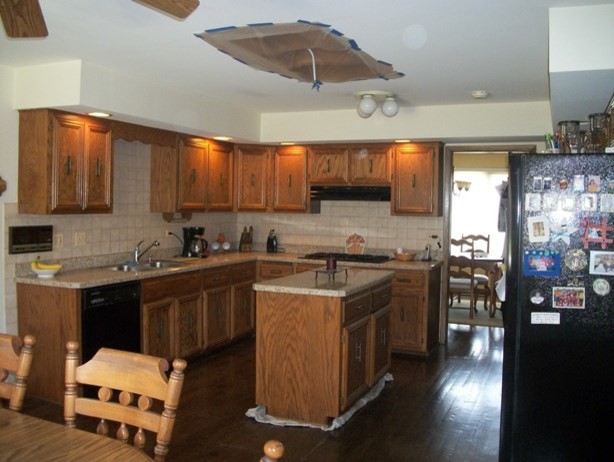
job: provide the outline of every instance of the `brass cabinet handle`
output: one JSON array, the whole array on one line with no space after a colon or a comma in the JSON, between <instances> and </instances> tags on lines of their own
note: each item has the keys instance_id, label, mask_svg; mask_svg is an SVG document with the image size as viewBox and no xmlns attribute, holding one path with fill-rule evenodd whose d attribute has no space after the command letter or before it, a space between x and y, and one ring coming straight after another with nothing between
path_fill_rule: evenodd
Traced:
<instances>
[{"instance_id":1,"label":"brass cabinet handle","mask_svg":"<svg viewBox=\"0 0 614 462\"><path fill-rule=\"evenodd\" d=\"M69 154L69 156L67 156L65 168L66 174L68 177L71 173L72 165L72 158Z\"/></svg>"},{"instance_id":2,"label":"brass cabinet handle","mask_svg":"<svg viewBox=\"0 0 614 462\"><path fill-rule=\"evenodd\" d=\"M288 187L291 188L292 186L292 177L291 173L288 177Z\"/></svg>"},{"instance_id":3,"label":"brass cabinet handle","mask_svg":"<svg viewBox=\"0 0 614 462\"><path fill-rule=\"evenodd\" d=\"M416 186L416 175L414 172L412 182L412 187L415 188Z\"/></svg>"},{"instance_id":4,"label":"brass cabinet handle","mask_svg":"<svg viewBox=\"0 0 614 462\"><path fill-rule=\"evenodd\" d=\"M255 175L253 172L251 175L251 186L255 186Z\"/></svg>"},{"instance_id":5,"label":"brass cabinet handle","mask_svg":"<svg viewBox=\"0 0 614 462\"><path fill-rule=\"evenodd\" d=\"M404 307L401 307L400 317L401 321L404 321L405 319L404 311Z\"/></svg>"},{"instance_id":6,"label":"brass cabinet handle","mask_svg":"<svg viewBox=\"0 0 614 462\"><path fill-rule=\"evenodd\" d=\"M192 169L191 174L191 183L195 183L196 181L196 169Z\"/></svg>"},{"instance_id":7,"label":"brass cabinet handle","mask_svg":"<svg viewBox=\"0 0 614 462\"><path fill-rule=\"evenodd\" d=\"M387 333L386 328L382 327L380 331L380 344L383 346L385 346L387 341L386 336Z\"/></svg>"},{"instance_id":8,"label":"brass cabinet handle","mask_svg":"<svg viewBox=\"0 0 614 462\"><path fill-rule=\"evenodd\" d=\"M369 173L373 173L373 161L371 158L369 161Z\"/></svg>"},{"instance_id":9,"label":"brass cabinet handle","mask_svg":"<svg viewBox=\"0 0 614 462\"><path fill-rule=\"evenodd\" d=\"M271 269L271 274L281 274L282 271L278 269Z\"/></svg>"},{"instance_id":10,"label":"brass cabinet handle","mask_svg":"<svg viewBox=\"0 0 614 462\"><path fill-rule=\"evenodd\" d=\"M362 343L360 342L359 341L356 345L356 355L355 357L357 362L362 362Z\"/></svg>"},{"instance_id":11,"label":"brass cabinet handle","mask_svg":"<svg viewBox=\"0 0 614 462\"><path fill-rule=\"evenodd\" d=\"M327 172L329 172L330 174L331 168L331 159L328 159L327 162Z\"/></svg>"},{"instance_id":12,"label":"brass cabinet handle","mask_svg":"<svg viewBox=\"0 0 614 462\"><path fill-rule=\"evenodd\" d=\"M365 307L367 305L363 304L359 304L361 305L356 305L354 309L356 311L362 311Z\"/></svg>"},{"instance_id":13,"label":"brass cabinet handle","mask_svg":"<svg viewBox=\"0 0 614 462\"><path fill-rule=\"evenodd\" d=\"M220 186L223 186L224 184L223 173L220 173Z\"/></svg>"},{"instance_id":14,"label":"brass cabinet handle","mask_svg":"<svg viewBox=\"0 0 614 462\"><path fill-rule=\"evenodd\" d=\"M96 176L99 177L101 176L101 163L100 158L97 158L96 161Z\"/></svg>"}]
</instances>

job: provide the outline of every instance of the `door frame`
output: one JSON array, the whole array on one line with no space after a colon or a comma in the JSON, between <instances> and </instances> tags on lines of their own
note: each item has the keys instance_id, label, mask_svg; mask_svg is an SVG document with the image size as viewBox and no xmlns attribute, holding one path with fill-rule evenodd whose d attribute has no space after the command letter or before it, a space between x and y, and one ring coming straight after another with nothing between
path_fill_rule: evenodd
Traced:
<instances>
[{"instance_id":1,"label":"door frame","mask_svg":"<svg viewBox=\"0 0 614 462\"><path fill-rule=\"evenodd\" d=\"M447 261L449 256L451 225L451 207L453 187L453 158L455 153L467 153L484 154L516 152L535 153L537 148L535 144L487 144L485 145L445 145L444 150L443 183L443 241L442 258L443 262L441 271L442 277L440 304L440 318L439 341L442 344L447 344L448 306L448 287L447 282L448 278Z\"/></svg>"}]
</instances>

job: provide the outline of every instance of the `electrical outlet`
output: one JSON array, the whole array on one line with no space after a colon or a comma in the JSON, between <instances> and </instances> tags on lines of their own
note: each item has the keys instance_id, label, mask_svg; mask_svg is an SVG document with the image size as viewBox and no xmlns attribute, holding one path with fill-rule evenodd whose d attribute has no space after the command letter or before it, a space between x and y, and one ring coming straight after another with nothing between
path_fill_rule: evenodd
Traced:
<instances>
[{"instance_id":1,"label":"electrical outlet","mask_svg":"<svg viewBox=\"0 0 614 462\"><path fill-rule=\"evenodd\" d=\"M86 236L85 232L77 232L74 234L74 238L75 246L84 246L86 243Z\"/></svg>"},{"instance_id":2,"label":"electrical outlet","mask_svg":"<svg viewBox=\"0 0 614 462\"><path fill-rule=\"evenodd\" d=\"M54 249L58 249L63 248L64 244L63 235L62 233L55 233L53 239L53 247Z\"/></svg>"}]
</instances>

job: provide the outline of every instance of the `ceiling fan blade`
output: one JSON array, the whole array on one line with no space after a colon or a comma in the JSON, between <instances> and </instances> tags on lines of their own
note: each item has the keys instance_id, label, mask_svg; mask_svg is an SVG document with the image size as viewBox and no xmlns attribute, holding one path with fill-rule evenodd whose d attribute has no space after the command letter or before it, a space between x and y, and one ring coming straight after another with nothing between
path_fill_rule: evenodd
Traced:
<instances>
[{"instance_id":1,"label":"ceiling fan blade","mask_svg":"<svg viewBox=\"0 0 614 462\"><path fill-rule=\"evenodd\" d=\"M176 17L183 19L189 16L200 4L199 0L133 0L135 1L152 7Z\"/></svg>"},{"instance_id":2,"label":"ceiling fan blade","mask_svg":"<svg viewBox=\"0 0 614 462\"><path fill-rule=\"evenodd\" d=\"M23 38L44 37L48 36L48 32L42 12L38 0L0 0L0 14L5 29L8 36L14 38Z\"/></svg>"}]
</instances>

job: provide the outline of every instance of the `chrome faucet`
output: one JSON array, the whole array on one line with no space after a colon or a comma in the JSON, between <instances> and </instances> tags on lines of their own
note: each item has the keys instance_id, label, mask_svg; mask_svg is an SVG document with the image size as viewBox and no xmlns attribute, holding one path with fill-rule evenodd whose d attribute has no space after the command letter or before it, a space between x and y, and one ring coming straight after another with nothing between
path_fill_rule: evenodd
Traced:
<instances>
[{"instance_id":1,"label":"chrome faucet","mask_svg":"<svg viewBox=\"0 0 614 462\"><path fill-rule=\"evenodd\" d=\"M151 245L150 245L142 251L140 251L140 246L145 241L141 240L137 245L135 249L134 250L134 262L137 264L144 254L154 246L158 247L160 245L159 241L155 240L153 241Z\"/></svg>"}]
</instances>

